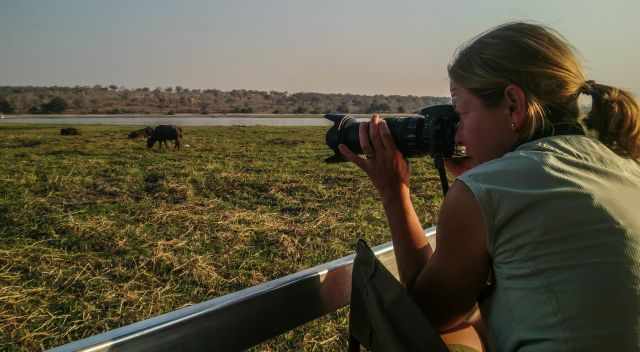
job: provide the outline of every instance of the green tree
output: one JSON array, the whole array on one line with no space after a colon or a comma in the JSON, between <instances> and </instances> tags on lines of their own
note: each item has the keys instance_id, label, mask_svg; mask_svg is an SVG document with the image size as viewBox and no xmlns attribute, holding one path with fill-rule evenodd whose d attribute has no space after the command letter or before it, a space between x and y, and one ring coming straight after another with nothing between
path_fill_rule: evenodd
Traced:
<instances>
[{"instance_id":1,"label":"green tree","mask_svg":"<svg viewBox=\"0 0 640 352\"><path fill-rule=\"evenodd\" d=\"M46 103L41 105L40 111L43 113L61 113L65 111L67 109L68 105L66 101L63 98L59 97L55 97Z\"/></svg>"},{"instance_id":2,"label":"green tree","mask_svg":"<svg viewBox=\"0 0 640 352\"><path fill-rule=\"evenodd\" d=\"M233 108L231 112L234 113L253 113L254 111L255 110L251 107L244 105L246 106L240 107L237 106Z\"/></svg>"},{"instance_id":3,"label":"green tree","mask_svg":"<svg viewBox=\"0 0 640 352\"><path fill-rule=\"evenodd\" d=\"M340 103L336 109L336 112L343 113L350 113L349 108L346 103L342 102L343 103Z\"/></svg>"},{"instance_id":4,"label":"green tree","mask_svg":"<svg viewBox=\"0 0 640 352\"><path fill-rule=\"evenodd\" d=\"M299 106L294 109L293 113L298 114L303 114L307 113L307 108L304 106Z\"/></svg>"},{"instance_id":5,"label":"green tree","mask_svg":"<svg viewBox=\"0 0 640 352\"><path fill-rule=\"evenodd\" d=\"M5 98L4 97L0 97L0 112L3 113L14 113L15 111L15 106Z\"/></svg>"},{"instance_id":6,"label":"green tree","mask_svg":"<svg viewBox=\"0 0 640 352\"><path fill-rule=\"evenodd\" d=\"M72 101L72 105L77 109L82 109L86 108L88 103L86 97L82 96L76 96Z\"/></svg>"},{"instance_id":7,"label":"green tree","mask_svg":"<svg viewBox=\"0 0 640 352\"><path fill-rule=\"evenodd\" d=\"M390 105L385 102L380 103L376 101L373 101L368 108L367 107L366 113L371 113L388 112L391 110Z\"/></svg>"},{"instance_id":8,"label":"green tree","mask_svg":"<svg viewBox=\"0 0 640 352\"><path fill-rule=\"evenodd\" d=\"M203 102L201 102L200 105L200 114L208 114L209 112L209 103Z\"/></svg>"}]
</instances>

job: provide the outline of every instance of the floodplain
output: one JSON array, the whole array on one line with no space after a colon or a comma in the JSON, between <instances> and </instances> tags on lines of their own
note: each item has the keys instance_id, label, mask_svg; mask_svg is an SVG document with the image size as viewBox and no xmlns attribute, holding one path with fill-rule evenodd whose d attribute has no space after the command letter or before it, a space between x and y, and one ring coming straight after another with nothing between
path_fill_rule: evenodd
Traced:
<instances>
[{"instance_id":1,"label":"floodplain","mask_svg":"<svg viewBox=\"0 0 640 352\"><path fill-rule=\"evenodd\" d=\"M327 164L322 161L332 154L324 143L325 127L185 127L182 150L147 150L144 139L127 140L127 133L139 127L82 125L78 136L60 136L60 125L0 125L0 351L47 349L275 279L352 253L357 238L363 238L373 246L390 240L384 213L375 190L362 171L350 163ZM347 307L254 347L258 351L306 350L311 351L346 350L347 338ZM414 206L425 227L433 224L442 198L437 173L428 158L412 159L412 184Z\"/></svg>"}]
</instances>

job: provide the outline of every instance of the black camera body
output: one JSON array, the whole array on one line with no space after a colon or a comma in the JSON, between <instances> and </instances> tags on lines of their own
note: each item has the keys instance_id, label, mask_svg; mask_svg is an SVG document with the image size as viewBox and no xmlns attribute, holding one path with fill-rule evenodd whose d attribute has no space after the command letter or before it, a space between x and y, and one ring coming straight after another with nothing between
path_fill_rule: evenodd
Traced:
<instances>
[{"instance_id":1,"label":"black camera body","mask_svg":"<svg viewBox=\"0 0 640 352\"><path fill-rule=\"evenodd\" d=\"M424 108L417 114L421 116L391 117L384 118L387 124L399 151L406 157L414 157L430 155L434 158L449 158L456 155L455 134L459 118L452 105L435 105ZM338 144L344 144L352 151L357 154L362 154L358 131L360 123L353 117L347 114L327 114L323 116L335 123L326 133L326 144L335 152L334 156L327 158L325 162L338 162L345 161L338 149Z\"/></svg>"}]
</instances>

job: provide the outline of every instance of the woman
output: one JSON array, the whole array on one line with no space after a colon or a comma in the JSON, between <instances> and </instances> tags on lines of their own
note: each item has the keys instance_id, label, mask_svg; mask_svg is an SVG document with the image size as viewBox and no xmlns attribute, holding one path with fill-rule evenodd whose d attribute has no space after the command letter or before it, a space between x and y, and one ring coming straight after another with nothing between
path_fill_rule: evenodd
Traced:
<instances>
[{"instance_id":1,"label":"woman","mask_svg":"<svg viewBox=\"0 0 640 352\"><path fill-rule=\"evenodd\" d=\"M467 157L463 162L448 161L448 168L456 177L441 207L438 222L437 250L432 252L411 202L409 187L409 168L394 144L387 125L377 115L359 129L361 146L367 157L356 156L343 145L339 147L344 156L366 172L379 192L389 222L401 280L432 323L442 331L455 326L479 303L482 319L488 329L491 349L499 351L640 350L640 136L640 121L638 105L628 92L587 80L570 46L559 34L542 26L524 23L508 23L481 34L458 52L448 69L452 101L461 118L455 142L466 147ZM592 111L584 121L579 121L578 98L580 94L591 95ZM580 122L588 127L584 136Z\"/></svg>"}]
</instances>

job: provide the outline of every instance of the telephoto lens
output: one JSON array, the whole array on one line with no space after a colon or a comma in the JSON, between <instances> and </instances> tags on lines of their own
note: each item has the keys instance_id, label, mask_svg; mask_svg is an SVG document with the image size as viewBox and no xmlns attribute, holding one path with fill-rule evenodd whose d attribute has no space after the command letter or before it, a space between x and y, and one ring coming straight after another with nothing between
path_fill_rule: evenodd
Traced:
<instances>
[{"instance_id":1,"label":"telephoto lens","mask_svg":"<svg viewBox=\"0 0 640 352\"><path fill-rule=\"evenodd\" d=\"M434 158L441 157L447 158L456 155L455 133L459 118L452 105L435 105L424 108L417 114L421 116L389 117L384 118L393 137L395 143L400 152L407 158L430 155ZM335 123L326 133L326 144L334 151L334 155L326 159L325 162L339 162L346 161L338 150L338 144L344 144L352 151L357 154L362 154L358 131L360 123L353 116L346 114L339 114L326 114L325 117Z\"/></svg>"}]
</instances>

